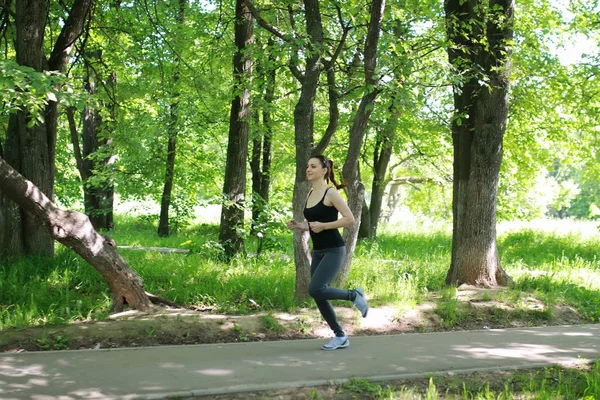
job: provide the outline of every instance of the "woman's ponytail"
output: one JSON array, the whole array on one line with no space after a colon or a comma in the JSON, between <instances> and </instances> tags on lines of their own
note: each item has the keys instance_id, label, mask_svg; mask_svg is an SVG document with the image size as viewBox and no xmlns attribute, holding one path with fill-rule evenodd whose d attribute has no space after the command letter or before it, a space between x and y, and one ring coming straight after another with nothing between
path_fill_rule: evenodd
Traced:
<instances>
[{"instance_id":1,"label":"woman's ponytail","mask_svg":"<svg viewBox=\"0 0 600 400\"><path fill-rule=\"evenodd\" d=\"M343 183L338 184L335 177L334 164L333 160L329 159L328 162L330 166L328 173L328 177L331 182L332 182L336 189L342 189L346 187L347 186Z\"/></svg>"},{"instance_id":2,"label":"woman's ponytail","mask_svg":"<svg viewBox=\"0 0 600 400\"><path fill-rule=\"evenodd\" d=\"M346 187L346 185L342 183L338 183L335 177L334 164L333 160L329 159L322 155L318 155L311 157L318 159L321 163L323 168L327 168L328 170L327 175L325 176L327 183L331 182L335 187L337 189L342 189Z\"/></svg>"}]
</instances>

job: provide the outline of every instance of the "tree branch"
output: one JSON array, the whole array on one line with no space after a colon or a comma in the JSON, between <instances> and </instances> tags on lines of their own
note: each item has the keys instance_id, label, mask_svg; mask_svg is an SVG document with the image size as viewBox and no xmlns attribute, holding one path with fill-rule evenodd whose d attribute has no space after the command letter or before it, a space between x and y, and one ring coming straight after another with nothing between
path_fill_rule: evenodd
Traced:
<instances>
[{"instance_id":1,"label":"tree branch","mask_svg":"<svg viewBox=\"0 0 600 400\"><path fill-rule=\"evenodd\" d=\"M89 178L88 177L83 166L83 159L80 146L79 139L79 132L78 132L74 116L74 107L69 107L66 112L67 116L70 133L74 151L74 154L76 162L76 166L80 174L82 180L85 181Z\"/></svg>"},{"instance_id":2,"label":"tree branch","mask_svg":"<svg viewBox=\"0 0 600 400\"><path fill-rule=\"evenodd\" d=\"M10 0L8 3L4 1L3 0L0 4L0 8L4 9L4 11L14 19L16 16L16 14L11 10L10 5Z\"/></svg>"},{"instance_id":3,"label":"tree branch","mask_svg":"<svg viewBox=\"0 0 600 400\"><path fill-rule=\"evenodd\" d=\"M260 14L251 1L245 0L244 2L245 6L249 9L252 15L260 26L274 35L279 38L289 43L288 35L280 31L274 26L262 18Z\"/></svg>"},{"instance_id":4,"label":"tree branch","mask_svg":"<svg viewBox=\"0 0 600 400\"><path fill-rule=\"evenodd\" d=\"M86 18L90 11L93 0L76 0L72 7L66 22L61 31L50 56L48 62L50 70L59 71L63 71L68 62L68 58L74 46L76 39L81 35Z\"/></svg>"},{"instance_id":5,"label":"tree branch","mask_svg":"<svg viewBox=\"0 0 600 400\"><path fill-rule=\"evenodd\" d=\"M339 120L339 110L338 101L339 95L337 91L335 77L335 72L333 68L327 68L327 77L329 101L329 122L324 135L311 153L315 155L323 153L330 143L333 136L336 132Z\"/></svg>"}]
</instances>

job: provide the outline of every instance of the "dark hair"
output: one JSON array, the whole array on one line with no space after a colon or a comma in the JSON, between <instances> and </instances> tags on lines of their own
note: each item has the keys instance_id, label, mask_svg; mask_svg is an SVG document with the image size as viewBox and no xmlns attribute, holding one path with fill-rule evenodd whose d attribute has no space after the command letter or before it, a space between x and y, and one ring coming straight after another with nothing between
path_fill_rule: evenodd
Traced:
<instances>
[{"instance_id":1,"label":"dark hair","mask_svg":"<svg viewBox=\"0 0 600 400\"><path fill-rule=\"evenodd\" d=\"M329 159L322 155L315 155L311 157L319 160L323 168L327 168L328 170L327 174L326 174L325 178L328 183L330 182L334 185L336 189L342 189L347 186L342 183L338 184L335 177L334 164L333 160Z\"/></svg>"}]
</instances>

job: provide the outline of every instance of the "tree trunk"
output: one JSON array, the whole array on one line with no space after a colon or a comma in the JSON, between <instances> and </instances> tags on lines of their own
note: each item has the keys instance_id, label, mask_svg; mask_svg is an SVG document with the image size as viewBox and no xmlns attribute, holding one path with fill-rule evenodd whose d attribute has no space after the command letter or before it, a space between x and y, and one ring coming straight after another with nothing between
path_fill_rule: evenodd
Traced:
<instances>
[{"instance_id":1,"label":"tree trunk","mask_svg":"<svg viewBox=\"0 0 600 400\"><path fill-rule=\"evenodd\" d=\"M299 221L304 221L303 211L310 186L306 180L306 165L311 155L324 153L337 127L339 116L337 93L335 85L335 69L336 61L347 37L350 27L342 24L342 35L337 48L328 62L324 61L322 55L325 47L320 9L318 0L304 0L304 8L307 34L308 38L307 48L297 49L297 53L291 57L290 70L301 84L300 96L294 110L294 122L296 161L296 166L293 197L293 218ZM295 295L297 300L301 301L308 297L308 287L310 280L310 261L309 236L307 232L294 231L294 255L296 271L296 280ZM314 104L320 75L324 64L327 72L330 117L328 126L325 133L317 145L313 147L314 139ZM250 1L245 1L255 15L258 23L281 40L289 41L292 36L286 35L262 19ZM305 70L303 75L297 67L299 59L305 59ZM291 19L293 24L293 14L289 14Z\"/></svg>"},{"instance_id":2,"label":"tree trunk","mask_svg":"<svg viewBox=\"0 0 600 400\"><path fill-rule=\"evenodd\" d=\"M374 155L374 171L371 193L371 200L369 210L370 217L369 222L370 222L369 237L376 238L382 208L383 198L387 181L386 176L389 163L391 159L393 144L396 136L396 132L400 111L397 105L390 106L390 113L382 132L378 135Z\"/></svg>"},{"instance_id":3,"label":"tree trunk","mask_svg":"<svg viewBox=\"0 0 600 400\"><path fill-rule=\"evenodd\" d=\"M87 107L83 110L83 117L81 163L80 171L84 186L84 200L85 212L96 230L110 230L114 227L113 222L113 209L114 187L112 180L112 176L109 166L112 161L112 140L108 126L102 119L99 110ZM96 85L94 76L88 76L87 92L91 94L96 94ZM74 148L78 147L78 141L73 141ZM76 130L76 126L71 126L71 130ZM69 123L73 125L71 118ZM98 179L89 179L93 177Z\"/></svg>"},{"instance_id":4,"label":"tree trunk","mask_svg":"<svg viewBox=\"0 0 600 400\"><path fill-rule=\"evenodd\" d=\"M343 234L347 250L343 266L336 281L337 285L343 285L347 278L356 245L361 218L365 188L360 179L359 170L359 162L360 154L369 119L373 109L378 92L377 86L378 82L375 72L377 64L377 53L382 20L385 7L385 0L374 0L371 4L371 13L364 55L365 85L369 90L362 98L350 132L350 139L347 157L343 167L343 175L347 186L346 191L348 198L348 204L355 218L355 222L352 227L345 228Z\"/></svg>"},{"instance_id":5,"label":"tree trunk","mask_svg":"<svg viewBox=\"0 0 600 400\"><path fill-rule=\"evenodd\" d=\"M255 232L255 225L265 207L269 202L270 181L271 167L271 142L273 130L273 123L271 115L271 111L275 95L275 89L276 69L271 67L267 68L258 64L257 76L264 76L264 104L262 112L262 128L259 133L260 118L257 110L255 119L256 133L253 141L251 161L252 181L252 210L253 232ZM268 53L269 66L275 65L276 58L272 48L274 40L270 37L268 41L269 55Z\"/></svg>"},{"instance_id":6,"label":"tree trunk","mask_svg":"<svg viewBox=\"0 0 600 400\"><path fill-rule=\"evenodd\" d=\"M323 30L318 0L305 0L305 16L307 27L307 32L310 39L307 54L306 69L302 81L300 96L294 110L294 119L296 162L293 202L294 219L298 221L304 221L303 211L310 186L306 179L306 166L311 154L314 132L314 114L313 105L315 100L319 78L321 72L322 58L319 46L323 44ZM297 300L305 300L308 296L308 287L310 280L310 258L309 237L307 232L294 230L293 238L296 275L295 295Z\"/></svg>"},{"instance_id":7,"label":"tree trunk","mask_svg":"<svg viewBox=\"0 0 600 400\"><path fill-rule=\"evenodd\" d=\"M454 152L453 213L453 236L451 265L446 278L446 283L455 285L466 284L489 287L509 284L513 282L500 266L496 240L496 211L499 174L502 156L502 142L507 121L509 100L509 79L513 13L513 0L491 1L489 11L478 1L447 0L445 6L448 36L452 45L448 48L449 60L461 75L467 77L463 87L454 87L455 115L452 122Z\"/></svg>"},{"instance_id":8,"label":"tree trunk","mask_svg":"<svg viewBox=\"0 0 600 400\"><path fill-rule=\"evenodd\" d=\"M358 235L358 239L362 239L372 237L372 233L371 228L372 227L371 220L371 214L369 206L366 201L366 199L363 199L363 202L361 214Z\"/></svg>"},{"instance_id":9,"label":"tree trunk","mask_svg":"<svg viewBox=\"0 0 600 400\"><path fill-rule=\"evenodd\" d=\"M264 203L262 198L260 195L262 179L261 178L261 161L262 139L262 134L258 128L261 122L260 118L260 114L257 108L252 109L254 129L252 141L252 149L250 157L250 168L252 176L252 225L251 234L255 235L257 232L259 220ZM261 66L257 66L257 70L259 70Z\"/></svg>"},{"instance_id":10,"label":"tree trunk","mask_svg":"<svg viewBox=\"0 0 600 400\"><path fill-rule=\"evenodd\" d=\"M76 0L73 4L69 16L56 40L55 46L47 62L44 59L44 33L47 15L47 1L26 1L16 1L15 23L16 29L16 39L15 46L17 62L21 65L32 67L36 71L48 70L63 71L68 63L68 59L77 38L82 32L84 22L89 12L93 0ZM4 152L7 161L32 182L51 200L54 195L54 187L56 136L58 117L58 110L56 102L50 101L44 113L45 122L29 127L28 123L31 117L25 112L18 112L10 116ZM14 204L0 194L0 254L35 254L47 256L54 256L54 240L48 232Z\"/></svg>"},{"instance_id":11,"label":"tree trunk","mask_svg":"<svg viewBox=\"0 0 600 400\"><path fill-rule=\"evenodd\" d=\"M252 59L246 50L251 44L253 40L253 18L243 0L236 0L236 16L235 33L236 51L233 63L235 87L238 89L234 92L241 94L236 95L232 102L226 167L223 193L224 199L221 216L219 240L224 249L225 258L230 258L236 254L244 252L244 239L239 230L244 228L244 203L246 191L246 164L248 156L248 149L250 122L250 84L252 68Z\"/></svg>"},{"instance_id":12,"label":"tree trunk","mask_svg":"<svg viewBox=\"0 0 600 400\"><path fill-rule=\"evenodd\" d=\"M169 236L170 232L169 214L173 185L175 169L175 163L177 144L179 112L178 114L179 100L179 93L176 87L179 80L179 72L180 58L176 53L174 62L173 83L174 91L171 95L170 113L170 117L167 129L168 136L166 165L165 172L165 180L161 202L161 206L158 230L158 235L164 237ZM182 25L185 23L185 12L186 0L179 0L178 5L179 7L177 17L177 22Z\"/></svg>"},{"instance_id":13,"label":"tree trunk","mask_svg":"<svg viewBox=\"0 0 600 400\"><path fill-rule=\"evenodd\" d=\"M178 116L177 109L179 103L175 102L170 105L170 119L167 130L168 134L167 153L165 173L165 178L161 200L161 204L158 231L158 235L164 237L169 236L170 232L169 213L174 178L178 127L177 126Z\"/></svg>"},{"instance_id":14,"label":"tree trunk","mask_svg":"<svg viewBox=\"0 0 600 400\"><path fill-rule=\"evenodd\" d=\"M121 311L126 304L133 308L140 310L146 310L152 307L151 301L144 290L141 278L134 272L117 252L115 242L111 239L97 233L86 215L73 211L67 211L61 210L54 205L50 199L31 182L27 180L9 165L4 159L0 158L0 190L9 198L20 206L23 211L33 218L57 240L73 250L94 267L103 277L109 285L113 299L113 304L115 311Z\"/></svg>"},{"instance_id":15,"label":"tree trunk","mask_svg":"<svg viewBox=\"0 0 600 400\"><path fill-rule=\"evenodd\" d=\"M30 117L25 111L10 115L4 152L7 161L13 165L19 171L26 176L44 192L52 198L53 194L53 171L50 167L51 161L50 147L54 144L49 142L45 124L40 124L30 128L26 125ZM15 204L8 200L4 195L0 194L0 246L0 253L13 255L22 254L38 254L51 257L54 253L53 240L47 231L40 227ZM16 13L15 17L16 33L15 49L18 64L31 67L38 72L43 70L43 43L46 13L46 2L26 1L16 2Z\"/></svg>"}]
</instances>

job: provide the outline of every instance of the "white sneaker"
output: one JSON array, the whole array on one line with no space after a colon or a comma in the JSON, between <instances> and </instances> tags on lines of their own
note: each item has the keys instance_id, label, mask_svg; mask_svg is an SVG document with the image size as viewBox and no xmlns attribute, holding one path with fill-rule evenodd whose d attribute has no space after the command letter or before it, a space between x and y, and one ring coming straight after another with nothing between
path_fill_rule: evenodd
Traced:
<instances>
[{"instance_id":1,"label":"white sneaker","mask_svg":"<svg viewBox=\"0 0 600 400\"><path fill-rule=\"evenodd\" d=\"M327 351L346 348L349 346L349 339L345 336L341 337L335 337L328 343L322 346L321 347L322 350L326 350Z\"/></svg>"}]
</instances>

